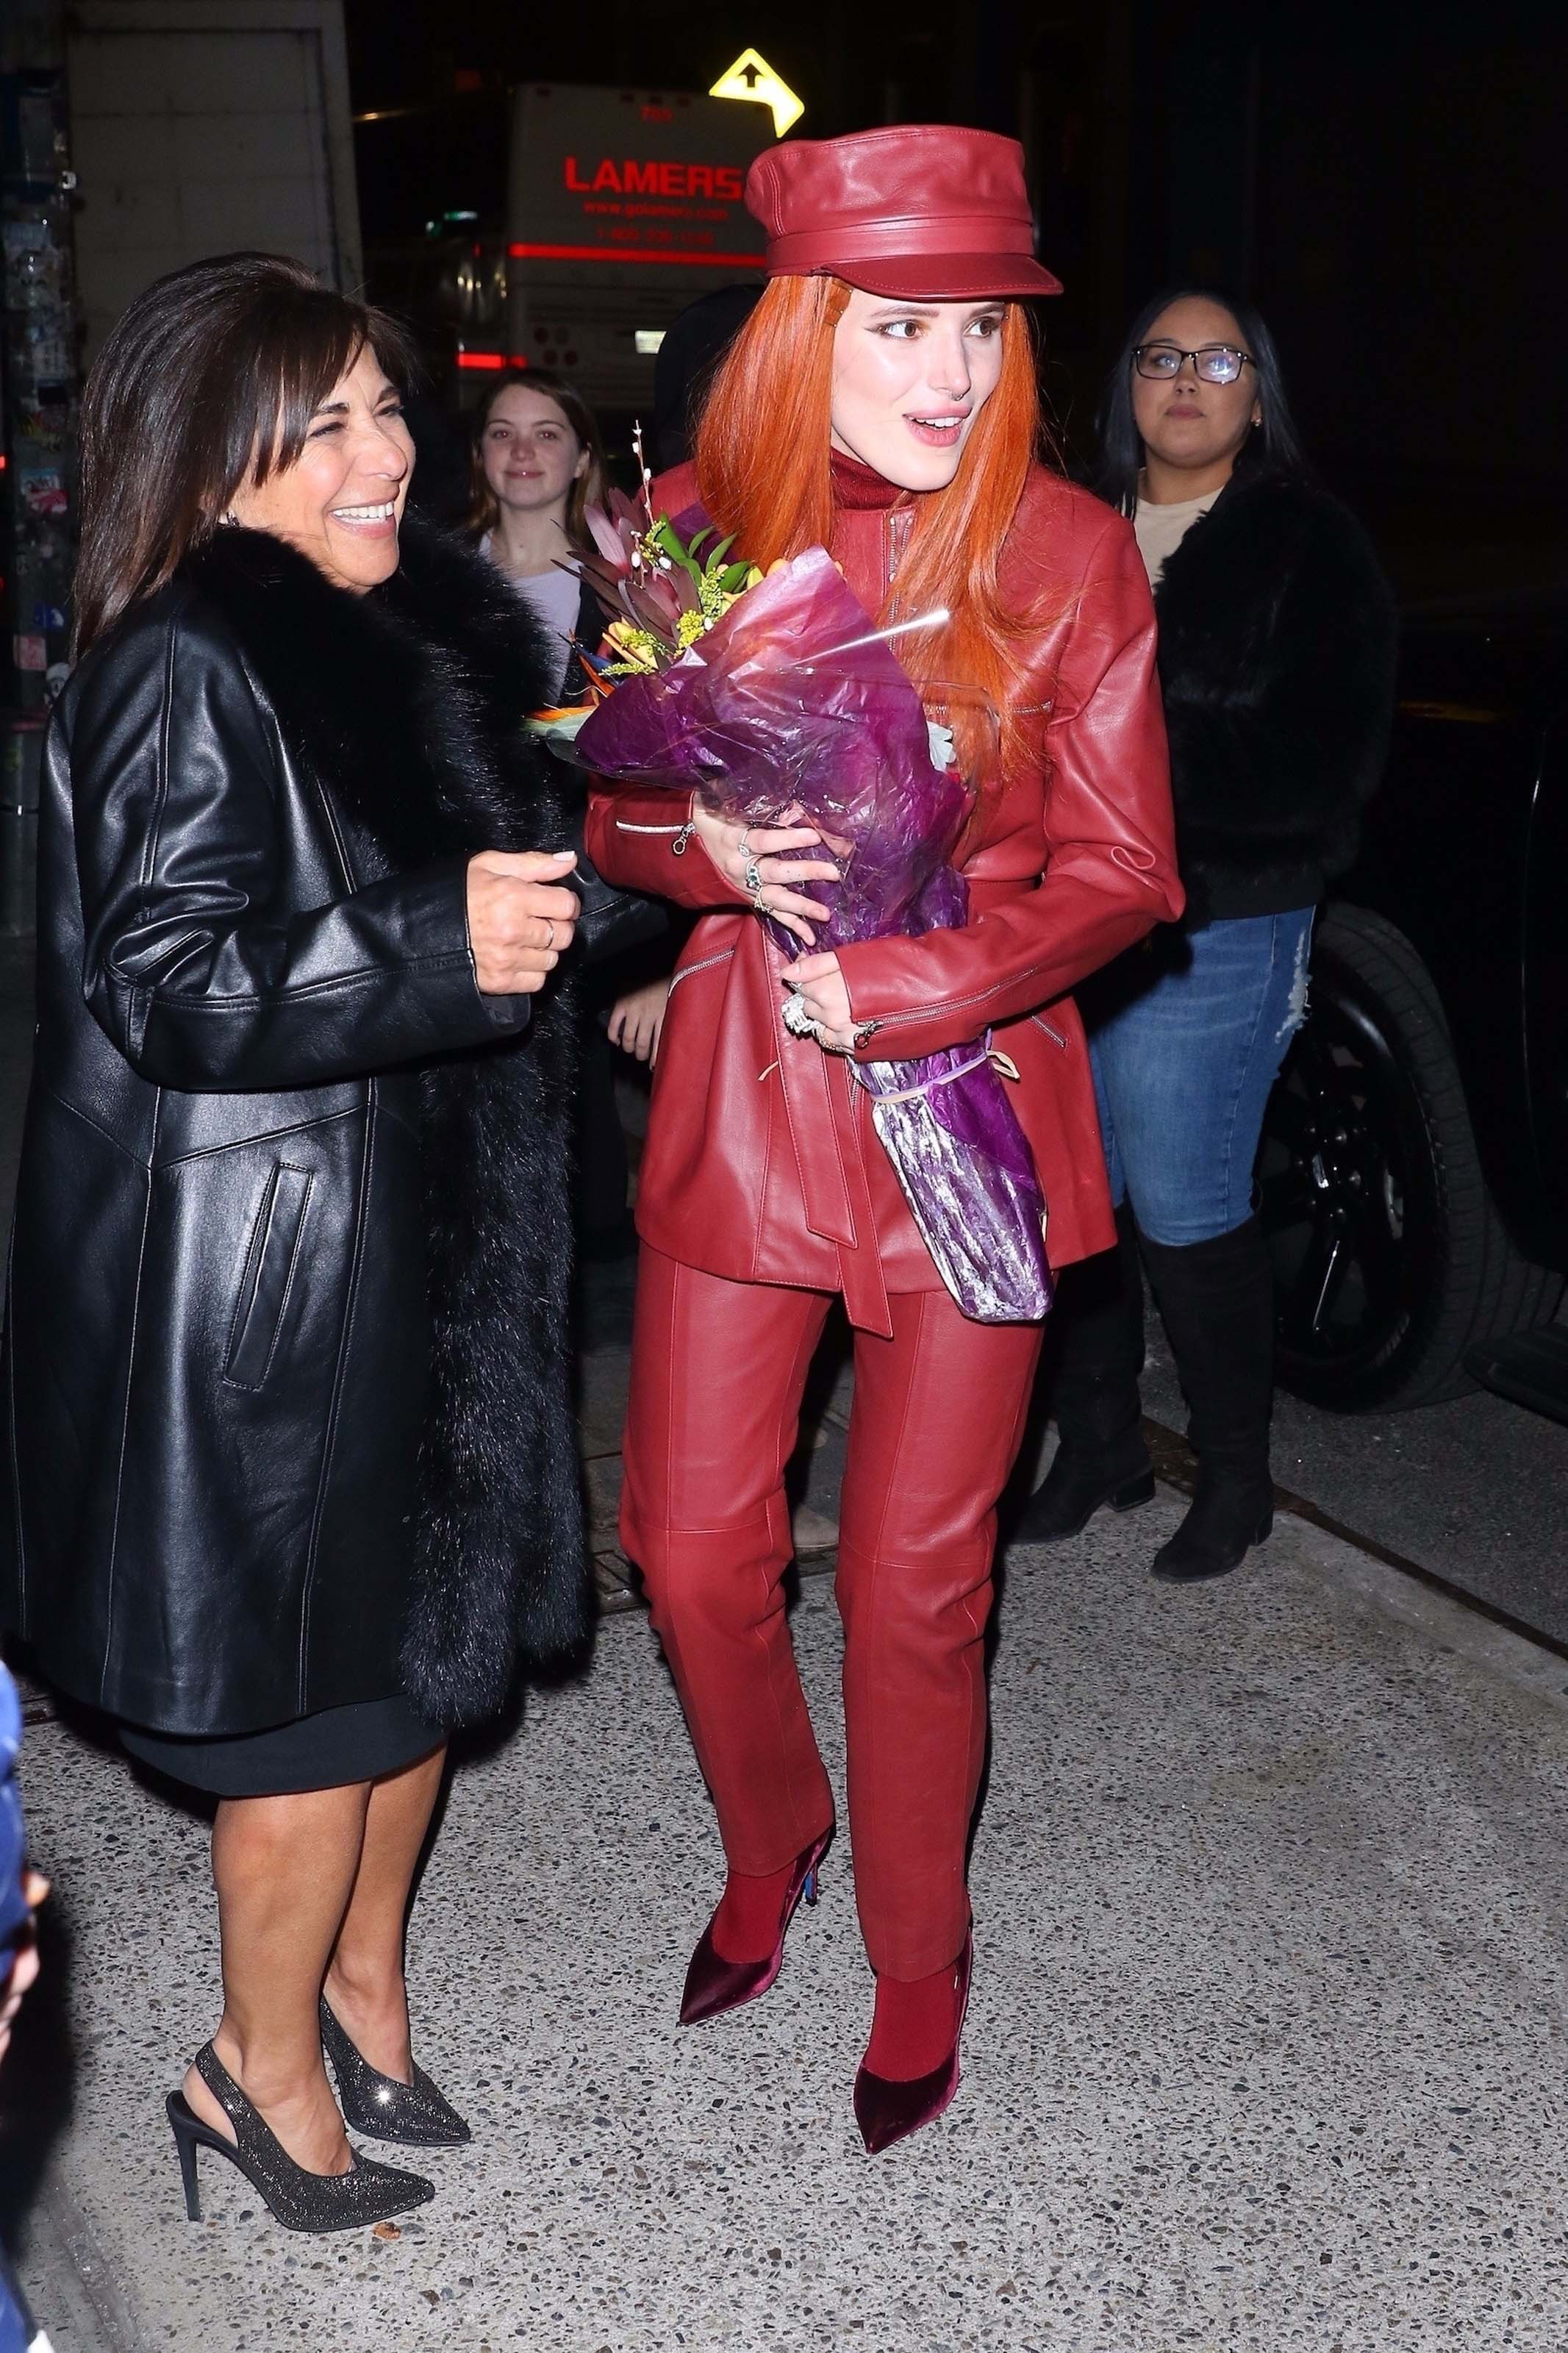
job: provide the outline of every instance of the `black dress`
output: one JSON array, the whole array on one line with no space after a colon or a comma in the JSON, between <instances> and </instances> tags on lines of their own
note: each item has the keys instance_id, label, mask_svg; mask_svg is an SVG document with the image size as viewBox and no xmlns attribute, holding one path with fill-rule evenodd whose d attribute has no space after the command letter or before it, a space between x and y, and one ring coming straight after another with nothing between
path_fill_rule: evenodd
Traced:
<instances>
[{"instance_id":1,"label":"black dress","mask_svg":"<svg viewBox=\"0 0 1568 2353\"><path fill-rule=\"evenodd\" d=\"M225 1798L289 1794L384 1778L426 1757L445 1741L446 1732L420 1716L405 1694L328 1708L257 1733L212 1737L172 1736L122 1723L119 1727L121 1743L132 1757L191 1787Z\"/></svg>"}]
</instances>

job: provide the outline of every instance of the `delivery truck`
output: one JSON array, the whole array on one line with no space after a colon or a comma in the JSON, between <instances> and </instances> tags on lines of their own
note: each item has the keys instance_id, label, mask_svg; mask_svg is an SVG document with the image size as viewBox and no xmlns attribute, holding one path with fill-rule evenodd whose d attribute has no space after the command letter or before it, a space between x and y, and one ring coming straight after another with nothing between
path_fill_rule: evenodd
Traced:
<instances>
[{"instance_id":1,"label":"delivery truck","mask_svg":"<svg viewBox=\"0 0 1568 2353\"><path fill-rule=\"evenodd\" d=\"M763 235L742 203L746 173L755 155L773 142L772 120L765 108L701 96L531 85L515 93L510 178L506 279L506 356L564 368L592 403L621 410L651 398L653 359L669 321L699 292L761 271Z\"/></svg>"},{"instance_id":2,"label":"delivery truck","mask_svg":"<svg viewBox=\"0 0 1568 2353\"><path fill-rule=\"evenodd\" d=\"M373 290L416 322L433 374L469 407L502 368L542 364L563 371L607 419L649 412L655 356L668 323L700 291L761 273L763 236L742 203L747 169L775 136L768 108L686 92L530 83L510 93L504 189L458 177L448 162L432 180L426 237L390 241L372 253ZM361 116L362 164L383 177L395 139L405 185L423 127L411 109L395 116ZM429 153L452 153L444 110L428 110Z\"/></svg>"}]
</instances>

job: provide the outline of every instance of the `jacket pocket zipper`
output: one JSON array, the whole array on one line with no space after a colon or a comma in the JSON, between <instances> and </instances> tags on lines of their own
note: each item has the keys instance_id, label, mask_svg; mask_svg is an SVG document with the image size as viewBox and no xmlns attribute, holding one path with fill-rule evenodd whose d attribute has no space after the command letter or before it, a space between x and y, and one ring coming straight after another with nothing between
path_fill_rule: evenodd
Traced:
<instances>
[{"instance_id":1,"label":"jacket pocket zipper","mask_svg":"<svg viewBox=\"0 0 1568 2353\"><path fill-rule=\"evenodd\" d=\"M934 1004L909 1008L876 1018L876 1028L898 1027L912 1022L926 1022L942 1016L960 1013L971 1007L981 1006L1005 984L999 982L987 988L974 991L961 998L939 1001Z\"/></svg>"},{"instance_id":2,"label":"jacket pocket zipper","mask_svg":"<svg viewBox=\"0 0 1568 2353\"><path fill-rule=\"evenodd\" d=\"M671 977L668 996L672 996L681 982L696 974L731 960L734 953L732 947L702 958L676 971Z\"/></svg>"},{"instance_id":3,"label":"jacket pocket zipper","mask_svg":"<svg viewBox=\"0 0 1568 2353\"><path fill-rule=\"evenodd\" d=\"M855 1031L855 1046L858 1050L874 1035L889 1023L896 1027L900 1021L930 1018L928 1014L911 1012L872 1018L857 1025ZM1028 1017L1060 1050L1068 1050L1069 1043L1068 1039L1038 1014Z\"/></svg>"},{"instance_id":4,"label":"jacket pocket zipper","mask_svg":"<svg viewBox=\"0 0 1568 2353\"><path fill-rule=\"evenodd\" d=\"M694 829L694 821L689 820L675 826L660 826L638 824L617 818L616 822L616 829L634 834L673 837L671 843L672 855L679 857L684 854L690 836Z\"/></svg>"}]
</instances>

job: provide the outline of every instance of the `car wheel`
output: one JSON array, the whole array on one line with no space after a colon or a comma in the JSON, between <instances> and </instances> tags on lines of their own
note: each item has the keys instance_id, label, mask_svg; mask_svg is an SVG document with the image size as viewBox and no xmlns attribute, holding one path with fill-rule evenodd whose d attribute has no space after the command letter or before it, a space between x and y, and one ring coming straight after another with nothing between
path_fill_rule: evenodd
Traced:
<instances>
[{"instance_id":1,"label":"car wheel","mask_svg":"<svg viewBox=\"0 0 1568 2353\"><path fill-rule=\"evenodd\" d=\"M1563 1293L1563 1278L1523 1260L1510 1240L1487 1188L1439 998L1426 967L1396 927L1368 911L1340 906L1321 920L1314 944L1310 1015L1292 1045L1268 1106L1258 1166L1259 1211L1276 1273L1278 1375L1281 1386L1325 1408L1346 1413L1406 1408L1457 1395L1473 1387L1461 1364L1471 1342L1550 1320Z\"/></svg>"}]
</instances>

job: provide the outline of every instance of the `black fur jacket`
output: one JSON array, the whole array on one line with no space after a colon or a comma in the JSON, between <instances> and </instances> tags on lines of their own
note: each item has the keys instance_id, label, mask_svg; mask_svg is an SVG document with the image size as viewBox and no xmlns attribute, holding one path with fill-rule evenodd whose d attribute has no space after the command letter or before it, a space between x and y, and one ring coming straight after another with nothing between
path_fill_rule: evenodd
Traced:
<instances>
[{"instance_id":1,"label":"black fur jacket","mask_svg":"<svg viewBox=\"0 0 1568 2353\"><path fill-rule=\"evenodd\" d=\"M1188 894L1188 924L1310 906L1355 856L1363 806L1383 772L1394 700L1395 620L1392 594L1363 532L1343 505L1313 485L1275 474L1238 474L1168 559L1156 592L1160 670L1170 744L1180 868Z\"/></svg>"},{"instance_id":2,"label":"black fur jacket","mask_svg":"<svg viewBox=\"0 0 1568 2353\"><path fill-rule=\"evenodd\" d=\"M537 997L481 998L466 934L466 864L476 849L567 847L577 831L579 788L521 729L547 674L535 623L482 557L410 521L396 576L363 597L343 592L272 536L225 529L83 659L52 726L40 850L39 1043L17 1200L6 1370L18 1545L0 1609L53 1681L135 1723L170 1733L231 1734L405 1689L434 1723L473 1722L502 1705L521 1662L562 1659L586 1640L590 1596L569 1385L570 1156L576 1026L566 969Z\"/></svg>"}]
</instances>

